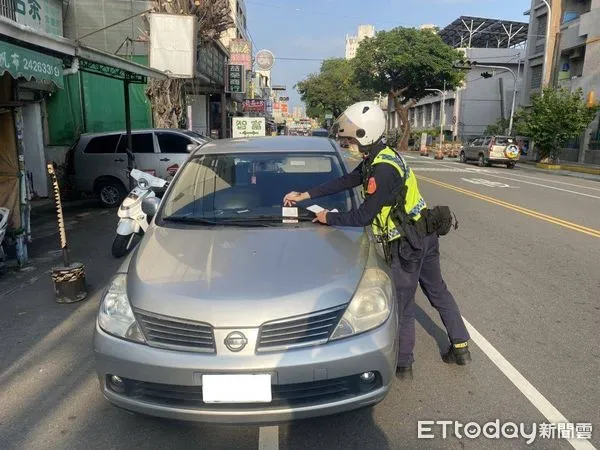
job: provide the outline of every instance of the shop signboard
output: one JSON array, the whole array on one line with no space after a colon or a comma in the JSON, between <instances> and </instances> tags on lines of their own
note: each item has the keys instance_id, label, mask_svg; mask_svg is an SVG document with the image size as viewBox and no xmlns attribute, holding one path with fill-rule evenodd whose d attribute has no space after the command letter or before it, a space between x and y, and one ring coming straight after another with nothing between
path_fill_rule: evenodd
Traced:
<instances>
[{"instance_id":1,"label":"shop signboard","mask_svg":"<svg viewBox=\"0 0 600 450\"><path fill-rule=\"evenodd\" d=\"M232 117L232 138L244 138L253 137L266 136L266 122L264 117Z\"/></svg>"}]
</instances>

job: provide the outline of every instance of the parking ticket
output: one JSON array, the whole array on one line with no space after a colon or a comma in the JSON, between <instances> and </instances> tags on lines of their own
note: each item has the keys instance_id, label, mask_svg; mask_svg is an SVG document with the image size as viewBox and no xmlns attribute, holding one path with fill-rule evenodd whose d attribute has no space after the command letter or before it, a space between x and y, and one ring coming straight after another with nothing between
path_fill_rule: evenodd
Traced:
<instances>
[{"instance_id":1,"label":"parking ticket","mask_svg":"<svg viewBox=\"0 0 600 450\"><path fill-rule=\"evenodd\" d=\"M318 205L312 205L306 208L306 209L316 214L317 214L325 209ZM334 209L329 212L332 212L336 213L339 211L336 209Z\"/></svg>"}]
</instances>

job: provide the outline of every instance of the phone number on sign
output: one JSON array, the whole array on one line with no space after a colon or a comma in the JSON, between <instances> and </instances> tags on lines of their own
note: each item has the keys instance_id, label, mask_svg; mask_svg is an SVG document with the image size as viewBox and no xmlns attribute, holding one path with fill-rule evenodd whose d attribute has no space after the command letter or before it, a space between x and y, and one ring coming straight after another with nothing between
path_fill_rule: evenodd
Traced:
<instances>
[{"instance_id":1,"label":"phone number on sign","mask_svg":"<svg viewBox=\"0 0 600 450\"><path fill-rule=\"evenodd\" d=\"M49 75L53 75L56 77L60 77L60 72L59 68L50 64L40 62L24 58L24 69L32 71Z\"/></svg>"}]
</instances>

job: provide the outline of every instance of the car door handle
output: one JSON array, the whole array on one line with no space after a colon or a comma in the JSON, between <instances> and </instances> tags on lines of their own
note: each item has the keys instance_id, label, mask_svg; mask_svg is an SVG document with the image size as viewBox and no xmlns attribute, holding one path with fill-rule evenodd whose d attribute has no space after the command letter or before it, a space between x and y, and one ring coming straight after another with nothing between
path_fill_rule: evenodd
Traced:
<instances>
[{"instance_id":1,"label":"car door handle","mask_svg":"<svg viewBox=\"0 0 600 450\"><path fill-rule=\"evenodd\" d=\"M124 162L125 160L121 158L118 158L113 161L117 162Z\"/></svg>"},{"instance_id":2,"label":"car door handle","mask_svg":"<svg viewBox=\"0 0 600 450\"><path fill-rule=\"evenodd\" d=\"M170 161L170 159L168 158L161 158L160 161Z\"/></svg>"}]
</instances>

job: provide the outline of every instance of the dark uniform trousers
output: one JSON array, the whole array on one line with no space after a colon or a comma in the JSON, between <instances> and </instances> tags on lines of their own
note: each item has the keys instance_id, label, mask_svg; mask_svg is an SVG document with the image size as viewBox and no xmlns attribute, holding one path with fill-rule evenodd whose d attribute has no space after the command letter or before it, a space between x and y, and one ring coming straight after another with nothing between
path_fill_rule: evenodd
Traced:
<instances>
[{"instance_id":1,"label":"dark uniform trousers","mask_svg":"<svg viewBox=\"0 0 600 450\"><path fill-rule=\"evenodd\" d=\"M419 284L431 304L439 313L452 344L469 341L469 335L456 302L443 279L440 266L439 242L437 234L433 233L422 237L422 250L414 250L404 238L393 241L390 246L392 275L394 280L398 305L399 323L399 336L398 367L409 367L414 361L413 351L415 343L415 299L416 289Z\"/></svg>"}]
</instances>

